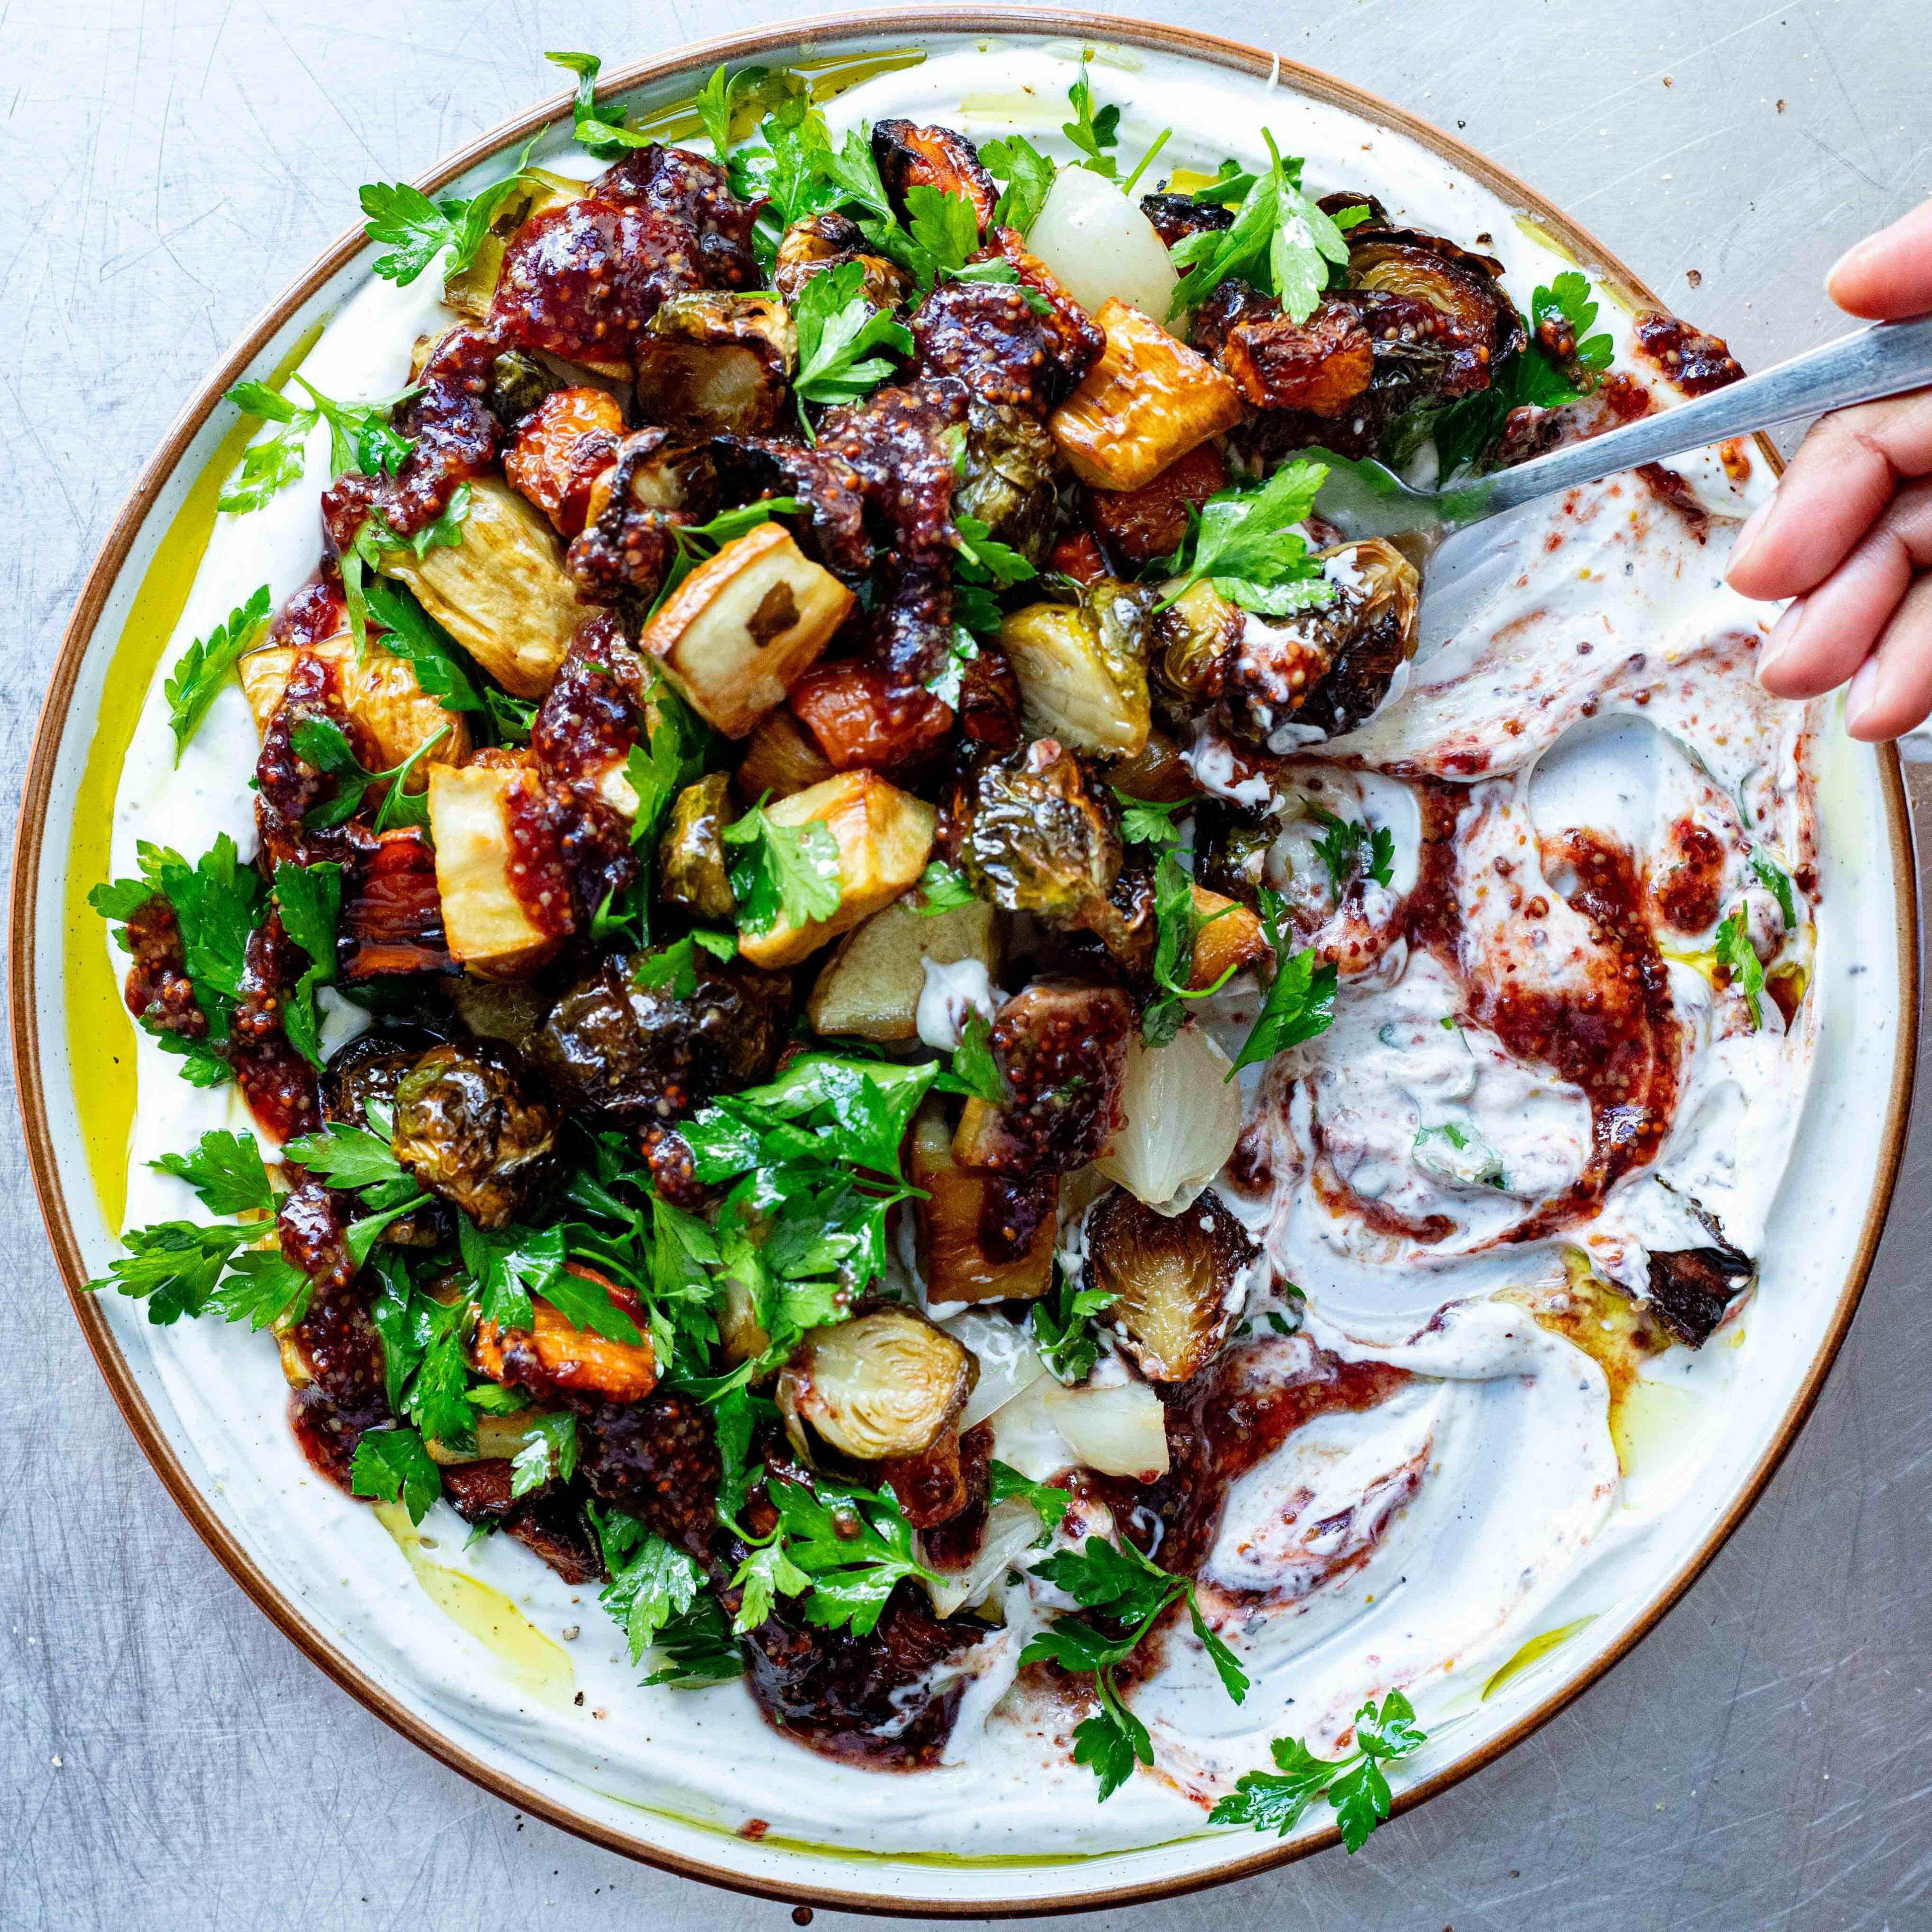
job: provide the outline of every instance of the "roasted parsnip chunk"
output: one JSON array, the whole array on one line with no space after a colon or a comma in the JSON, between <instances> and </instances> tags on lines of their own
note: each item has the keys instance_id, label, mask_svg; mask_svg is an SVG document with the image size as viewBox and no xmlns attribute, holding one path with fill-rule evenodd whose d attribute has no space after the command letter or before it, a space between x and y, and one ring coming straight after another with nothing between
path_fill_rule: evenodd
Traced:
<instances>
[{"instance_id":1,"label":"roasted parsnip chunk","mask_svg":"<svg viewBox=\"0 0 1932 1932\"><path fill-rule=\"evenodd\" d=\"M346 634L304 646L304 652L329 666L344 710L370 735L385 769L400 764L440 733L446 734L407 778L406 790L419 792L426 787L430 764L459 764L467 754L470 743L467 722L423 691L410 662L385 649L374 636L358 661L352 638ZM298 652L292 646L272 646L244 656L239 665L240 680L260 729L266 730L283 697Z\"/></svg>"},{"instance_id":2,"label":"roasted parsnip chunk","mask_svg":"<svg viewBox=\"0 0 1932 1932\"><path fill-rule=\"evenodd\" d=\"M674 684L702 716L729 737L745 738L761 716L782 704L790 686L815 662L852 607L854 594L828 572L806 558L782 526L770 521L725 545L673 592L645 628L640 648L658 659Z\"/></svg>"},{"instance_id":3,"label":"roasted parsnip chunk","mask_svg":"<svg viewBox=\"0 0 1932 1932\"><path fill-rule=\"evenodd\" d=\"M1240 1310L1240 1283L1257 1250L1246 1232L1212 1190L1202 1193L1179 1214L1166 1216L1118 1186L1091 1208L1086 1223L1087 1258L1083 1285L1118 1298L1104 1316L1144 1373L1154 1382L1184 1382L1219 1352Z\"/></svg>"},{"instance_id":4,"label":"roasted parsnip chunk","mask_svg":"<svg viewBox=\"0 0 1932 1932\"><path fill-rule=\"evenodd\" d=\"M818 1033L828 1036L850 1035L880 1042L914 1040L918 1036L917 1010L927 984L926 962L946 966L976 962L990 976L998 971L1000 949L1000 914L982 901L928 916L903 898L888 905L848 935L820 973L808 1004L808 1018Z\"/></svg>"},{"instance_id":5,"label":"roasted parsnip chunk","mask_svg":"<svg viewBox=\"0 0 1932 1932\"><path fill-rule=\"evenodd\" d=\"M654 1353L646 1331L637 1344L623 1343L572 1325L557 1309L540 1298L532 1298L532 1328L506 1330L487 1318L478 1322L474 1345L477 1369L493 1380L595 1394L618 1403L635 1402L650 1394L658 1378Z\"/></svg>"},{"instance_id":6,"label":"roasted parsnip chunk","mask_svg":"<svg viewBox=\"0 0 1932 1932\"><path fill-rule=\"evenodd\" d=\"M1106 348L1072 397L1049 417L1048 427L1070 468L1092 488L1120 490L1138 490L1184 454L1242 421L1245 408L1235 386L1211 364L1137 310L1110 298L1094 316L1106 334Z\"/></svg>"},{"instance_id":7,"label":"roasted parsnip chunk","mask_svg":"<svg viewBox=\"0 0 1932 1932\"><path fill-rule=\"evenodd\" d=\"M928 1301L934 1304L1038 1298L1051 1287L1060 1183L1057 1174L1020 1179L958 1166L952 1156L952 1133L938 1108L923 1112L914 1126L911 1160L913 1184L926 1192L917 1205L917 1250Z\"/></svg>"},{"instance_id":8,"label":"roasted parsnip chunk","mask_svg":"<svg viewBox=\"0 0 1932 1932\"><path fill-rule=\"evenodd\" d=\"M1012 614L1001 622L999 640L1019 683L1025 728L1035 737L1051 736L1072 752L1102 757L1132 758L1145 746L1151 722L1145 665L1132 647L1133 628L1104 622L1090 594L1078 606L1040 602ZM1129 586L1112 586L1131 598Z\"/></svg>"},{"instance_id":9,"label":"roasted parsnip chunk","mask_svg":"<svg viewBox=\"0 0 1932 1932\"><path fill-rule=\"evenodd\" d=\"M1254 964L1268 956L1270 950L1259 917L1246 905L1196 884L1192 887L1192 908L1197 917L1207 922L1197 933L1189 982L1190 990L1200 991L1212 986L1232 970Z\"/></svg>"},{"instance_id":10,"label":"roasted parsnip chunk","mask_svg":"<svg viewBox=\"0 0 1932 1932\"><path fill-rule=\"evenodd\" d=\"M453 958L479 973L512 976L534 968L555 950L556 938L533 920L512 884L513 844L510 821L513 794L536 795L538 784L534 772L516 766L474 765L459 769L437 766L432 770L429 790L429 813L446 944Z\"/></svg>"},{"instance_id":11,"label":"roasted parsnip chunk","mask_svg":"<svg viewBox=\"0 0 1932 1932\"><path fill-rule=\"evenodd\" d=\"M802 1428L807 1423L822 1441L843 1454L866 1462L923 1455L963 1409L977 1378L977 1362L971 1353L946 1332L908 1309L886 1306L809 1333L780 1375L776 1395L789 1432L802 1454L808 1447Z\"/></svg>"},{"instance_id":12,"label":"roasted parsnip chunk","mask_svg":"<svg viewBox=\"0 0 1932 1932\"><path fill-rule=\"evenodd\" d=\"M548 690L584 611L563 566L562 547L547 520L506 484L491 478L470 482L470 506L458 544L432 548L419 558L407 547L383 554L383 572L407 584L427 610L511 694L525 699L540 697Z\"/></svg>"},{"instance_id":13,"label":"roasted parsnip chunk","mask_svg":"<svg viewBox=\"0 0 1932 1932\"><path fill-rule=\"evenodd\" d=\"M740 953L751 964L770 968L796 964L830 939L858 925L916 884L931 854L936 816L933 806L866 771L844 773L765 808L775 824L794 828L814 821L826 825L839 848L840 903L830 917L794 926L784 914L764 934L741 934Z\"/></svg>"},{"instance_id":14,"label":"roasted parsnip chunk","mask_svg":"<svg viewBox=\"0 0 1932 1932\"><path fill-rule=\"evenodd\" d=\"M670 296L659 308L635 348L635 380L638 408L645 420L693 436L758 434L771 428L778 418L797 358L796 330L784 303L770 296L700 291Z\"/></svg>"}]
</instances>

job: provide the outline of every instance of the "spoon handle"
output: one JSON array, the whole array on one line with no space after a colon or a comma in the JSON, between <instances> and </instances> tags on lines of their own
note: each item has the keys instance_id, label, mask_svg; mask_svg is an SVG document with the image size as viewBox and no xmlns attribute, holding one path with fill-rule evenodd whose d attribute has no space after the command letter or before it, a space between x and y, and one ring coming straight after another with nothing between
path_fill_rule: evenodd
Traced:
<instances>
[{"instance_id":1,"label":"spoon handle","mask_svg":"<svg viewBox=\"0 0 1932 1932\"><path fill-rule=\"evenodd\" d=\"M1444 492L1443 507L1452 523L1490 515L1544 495L1762 428L1932 385L1932 315L1872 325L1756 374L1608 433Z\"/></svg>"}]
</instances>

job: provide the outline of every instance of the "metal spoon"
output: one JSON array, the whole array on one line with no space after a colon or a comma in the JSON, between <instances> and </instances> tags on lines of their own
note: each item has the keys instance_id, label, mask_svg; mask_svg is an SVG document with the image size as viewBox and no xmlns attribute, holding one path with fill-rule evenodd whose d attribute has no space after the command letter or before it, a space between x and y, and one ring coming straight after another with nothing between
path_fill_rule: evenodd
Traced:
<instances>
[{"instance_id":1,"label":"metal spoon","mask_svg":"<svg viewBox=\"0 0 1932 1932\"><path fill-rule=\"evenodd\" d=\"M1718 390L1512 467L1448 484L1438 490L1414 489L1378 461L1334 460L1316 506L1354 536L1446 535L1550 494L1760 429L1932 385L1932 315L1869 326Z\"/></svg>"}]
</instances>

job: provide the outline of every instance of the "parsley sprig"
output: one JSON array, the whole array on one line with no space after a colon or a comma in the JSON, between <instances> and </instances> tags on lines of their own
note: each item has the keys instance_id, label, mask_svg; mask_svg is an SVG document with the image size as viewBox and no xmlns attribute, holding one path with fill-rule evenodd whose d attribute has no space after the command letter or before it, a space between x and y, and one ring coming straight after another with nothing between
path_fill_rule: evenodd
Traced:
<instances>
[{"instance_id":1,"label":"parsley sprig","mask_svg":"<svg viewBox=\"0 0 1932 1932\"><path fill-rule=\"evenodd\" d=\"M1328 473L1327 465L1304 460L1286 464L1258 490L1232 489L1220 492L1190 517L1191 530L1169 566L1179 580L1170 586L1165 602L1171 603L1196 581L1207 580L1220 596L1246 609L1279 616L1325 604L1336 594L1318 561L1310 554L1303 528Z\"/></svg>"},{"instance_id":2,"label":"parsley sprig","mask_svg":"<svg viewBox=\"0 0 1932 1932\"><path fill-rule=\"evenodd\" d=\"M405 788L417 766L450 734L447 724L423 741L394 767L374 772L362 764L342 725L327 716L314 716L301 718L291 730L292 748L304 761L336 778L335 794L304 815L304 825L314 830L345 825L356 815L371 787L386 786L370 829L378 835L388 826L426 826L428 822L427 793L410 793Z\"/></svg>"},{"instance_id":3,"label":"parsley sprig","mask_svg":"<svg viewBox=\"0 0 1932 1932\"><path fill-rule=\"evenodd\" d=\"M799 362L793 390L808 440L813 433L803 406L808 403L828 405L853 403L894 374L893 362L873 351L886 349L900 356L910 356L914 346L910 330L887 311L876 308L865 298L863 263L852 260L812 276L800 292L794 311L798 332Z\"/></svg>"},{"instance_id":4,"label":"parsley sprig","mask_svg":"<svg viewBox=\"0 0 1932 1932\"><path fill-rule=\"evenodd\" d=\"M802 1598L802 1614L808 1622L819 1628L847 1629L862 1637L874 1630L894 1588L904 1579L938 1580L918 1558L911 1526L890 1488L875 1491L820 1482L813 1486L776 1478L766 1481L764 1491L778 1518L774 1530L762 1538L740 1532L748 1549L731 1581L743 1594L733 1631L742 1635L769 1618L779 1596Z\"/></svg>"},{"instance_id":5,"label":"parsley sprig","mask_svg":"<svg viewBox=\"0 0 1932 1932\"><path fill-rule=\"evenodd\" d=\"M1173 266L1182 273L1169 311L1170 320L1190 314L1223 280L1237 276L1277 295L1291 320L1300 323L1315 310L1328 285L1330 265L1346 265L1349 251L1342 230L1301 188L1302 160L1280 154L1270 131L1263 129L1271 164L1248 187L1231 226L1224 230L1203 230L1184 238L1170 250Z\"/></svg>"},{"instance_id":6,"label":"parsley sprig","mask_svg":"<svg viewBox=\"0 0 1932 1932\"><path fill-rule=\"evenodd\" d=\"M400 286L410 285L446 249L450 255L444 272L448 278L460 275L472 265L503 206L525 184L528 156L538 136L531 137L511 176L488 187L472 199L445 198L433 202L421 190L407 183L365 183L358 191L358 201L367 220L364 232L371 242L388 245L389 252L378 256L371 264L375 274Z\"/></svg>"},{"instance_id":7,"label":"parsley sprig","mask_svg":"<svg viewBox=\"0 0 1932 1932\"><path fill-rule=\"evenodd\" d=\"M1154 887L1156 935L1154 970L1157 994L1142 1012L1142 1034L1145 1045L1158 1047L1171 1043L1179 1031L1186 1001L1204 998L1220 990L1239 968L1232 964L1210 986L1197 990L1190 986L1195 951L1200 933L1208 926L1234 913L1232 904L1204 915L1196 902L1193 880L1174 850L1162 850L1155 868Z\"/></svg>"},{"instance_id":8,"label":"parsley sprig","mask_svg":"<svg viewBox=\"0 0 1932 1932\"><path fill-rule=\"evenodd\" d=\"M1357 876L1364 877L1386 888L1393 878L1394 836L1388 826L1370 827L1363 821L1346 820L1319 806L1310 806L1309 814L1324 828L1323 836L1316 842L1316 849L1329 874L1336 900Z\"/></svg>"},{"instance_id":9,"label":"parsley sprig","mask_svg":"<svg viewBox=\"0 0 1932 1932\"><path fill-rule=\"evenodd\" d=\"M625 1633L631 1658L635 1664L650 1651L664 1659L664 1666L644 1680L647 1684L668 1684L684 1688L726 1681L742 1672L743 1663L723 1612L694 1560L626 1511L592 1503L590 1510L611 1579L598 1599Z\"/></svg>"},{"instance_id":10,"label":"parsley sprig","mask_svg":"<svg viewBox=\"0 0 1932 1932\"><path fill-rule=\"evenodd\" d=\"M755 935L770 932L782 919L794 928L832 916L840 904L842 876L839 844L828 826L814 820L794 826L772 820L761 802L722 830L722 840L736 854L730 859L729 879L737 904L740 931Z\"/></svg>"},{"instance_id":11,"label":"parsley sprig","mask_svg":"<svg viewBox=\"0 0 1932 1932\"><path fill-rule=\"evenodd\" d=\"M291 1044L319 1070L325 1065L316 996L320 987L334 982L337 970L337 938L340 906L343 868L338 862L323 862L304 867L284 860L275 867L273 892L277 908L290 938L309 956L310 962L282 1004L283 1028Z\"/></svg>"},{"instance_id":12,"label":"parsley sprig","mask_svg":"<svg viewBox=\"0 0 1932 1932\"><path fill-rule=\"evenodd\" d=\"M1100 1348L1093 1318L1119 1299L1116 1293L1081 1287L1056 1264L1052 1293L1034 1303L1028 1315L1028 1328L1036 1348L1049 1372L1063 1384L1072 1385L1084 1381L1096 1364Z\"/></svg>"},{"instance_id":13,"label":"parsley sprig","mask_svg":"<svg viewBox=\"0 0 1932 1932\"><path fill-rule=\"evenodd\" d=\"M1210 1823L1246 1826L1286 1837L1316 1799L1327 1797L1348 1850L1353 1855L1390 1814L1394 1797L1383 1766L1415 1753L1427 1739L1407 1697L1392 1689L1378 1702L1370 1700L1354 1714L1354 1748L1336 1760L1318 1757L1299 1739L1276 1739L1270 1747L1278 1772L1247 1773L1238 1780L1234 1791L1217 1802L1210 1814Z\"/></svg>"},{"instance_id":14,"label":"parsley sprig","mask_svg":"<svg viewBox=\"0 0 1932 1932\"><path fill-rule=\"evenodd\" d=\"M270 602L270 588L264 584L204 638L195 640L183 651L166 683L164 692L170 707L170 723L176 742L176 764L178 765L182 752L268 622Z\"/></svg>"},{"instance_id":15,"label":"parsley sprig","mask_svg":"<svg viewBox=\"0 0 1932 1932\"><path fill-rule=\"evenodd\" d=\"M994 176L1005 183L993 215L993 226L1011 226L1024 236L1029 234L1057 178L1057 165L1023 136L1015 135L989 140L980 147L980 158Z\"/></svg>"},{"instance_id":16,"label":"parsley sprig","mask_svg":"<svg viewBox=\"0 0 1932 1932\"><path fill-rule=\"evenodd\" d=\"M1752 1031L1760 1030L1762 1024L1762 1001L1765 984L1764 969L1750 939L1744 909L1741 906L1732 910L1718 926L1714 941L1715 961L1744 1000Z\"/></svg>"},{"instance_id":17,"label":"parsley sprig","mask_svg":"<svg viewBox=\"0 0 1932 1932\"><path fill-rule=\"evenodd\" d=\"M298 373L289 379L307 392L310 401L304 406L260 381L244 381L227 391L226 398L247 415L281 427L274 436L253 442L245 449L239 472L217 502L220 510L244 513L256 510L304 473L308 437L318 421L328 424L332 479L356 470L374 476L394 476L416 445L394 428L392 412L418 392L413 386L391 397L362 403L344 403L327 397Z\"/></svg>"},{"instance_id":18,"label":"parsley sprig","mask_svg":"<svg viewBox=\"0 0 1932 1932\"><path fill-rule=\"evenodd\" d=\"M1034 1565L1034 1574L1067 1593L1089 1613L1083 1617L1063 1617L1034 1636L1021 1655L1021 1665L1052 1661L1072 1674L1093 1676L1100 1711L1076 1727L1075 1760L1093 1768L1100 1780L1099 1799L1102 1802L1132 1776L1136 1762L1152 1766L1154 1755L1144 1724L1120 1697L1116 1674L1166 1610L1184 1600L1195 1634L1206 1649L1224 1689L1236 1705L1243 1702L1250 1682L1238 1660L1201 1614L1192 1580L1163 1571L1130 1544L1119 1547L1098 1536L1088 1538L1082 1552L1061 1551Z\"/></svg>"},{"instance_id":19,"label":"parsley sprig","mask_svg":"<svg viewBox=\"0 0 1932 1932\"><path fill-rule=\"evenodd\" d=\"M1270 888L1263 885L1258 891L1264 929L1276 962L1276 973L1262 1010L1226 1077L1230 1080L1244 1066L1267 1060L1326 1030L1332 1023L1339 973L1333 962L1318 966L1312 947L1289 954L1282 937L1287 902Z\"/></svg>"}]
</instances>

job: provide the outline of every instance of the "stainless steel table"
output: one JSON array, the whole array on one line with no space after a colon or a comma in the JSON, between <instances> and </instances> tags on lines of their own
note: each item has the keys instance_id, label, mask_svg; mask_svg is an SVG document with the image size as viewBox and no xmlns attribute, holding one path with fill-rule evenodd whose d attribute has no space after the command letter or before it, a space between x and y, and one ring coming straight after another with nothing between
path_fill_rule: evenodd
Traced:
<instances>
[{"instance_id":1,"label":"stainless steel table","mask_svg":"<svg viewBox=\"0 0 1932 1932\"><path fill-rule=\"evenodd\" d=\"M725 1931L789 1923L785 1910L656 1875L516 1814L403 1743L309 1665L244 1599L165 1498L90 1366L40 1233L17 1132L0 1133L0 1927L266 1932L611 1924ZM1630 1660L1514 1754L1346 1857L1337 1851L1237 1888L1108 1917L1146 1932L1226 1926L1750 1932L1932 1928L1932 1328L1918 1305L1932 1189L1932 1139L1919 1136L1862 1310L1816 1414L1763 1501L1705 1576ZM796 10L765 0L538 4L538 0L260 1L16 0L0 11L0 328L9 344L0 386L0 778L10 808L62 622L114 510L196 378L263 302L349 222L361 181L401 178L558 83L544 48L590 46L614 63ZM1923 0L1162 0L1131 8L1276 47L1450 125L1574 211L1688 316L1726 335L1750 367L1838 330L1820 280L1844 244L1932 193L1932 41Z\"/></svg>"}]
</instances>

